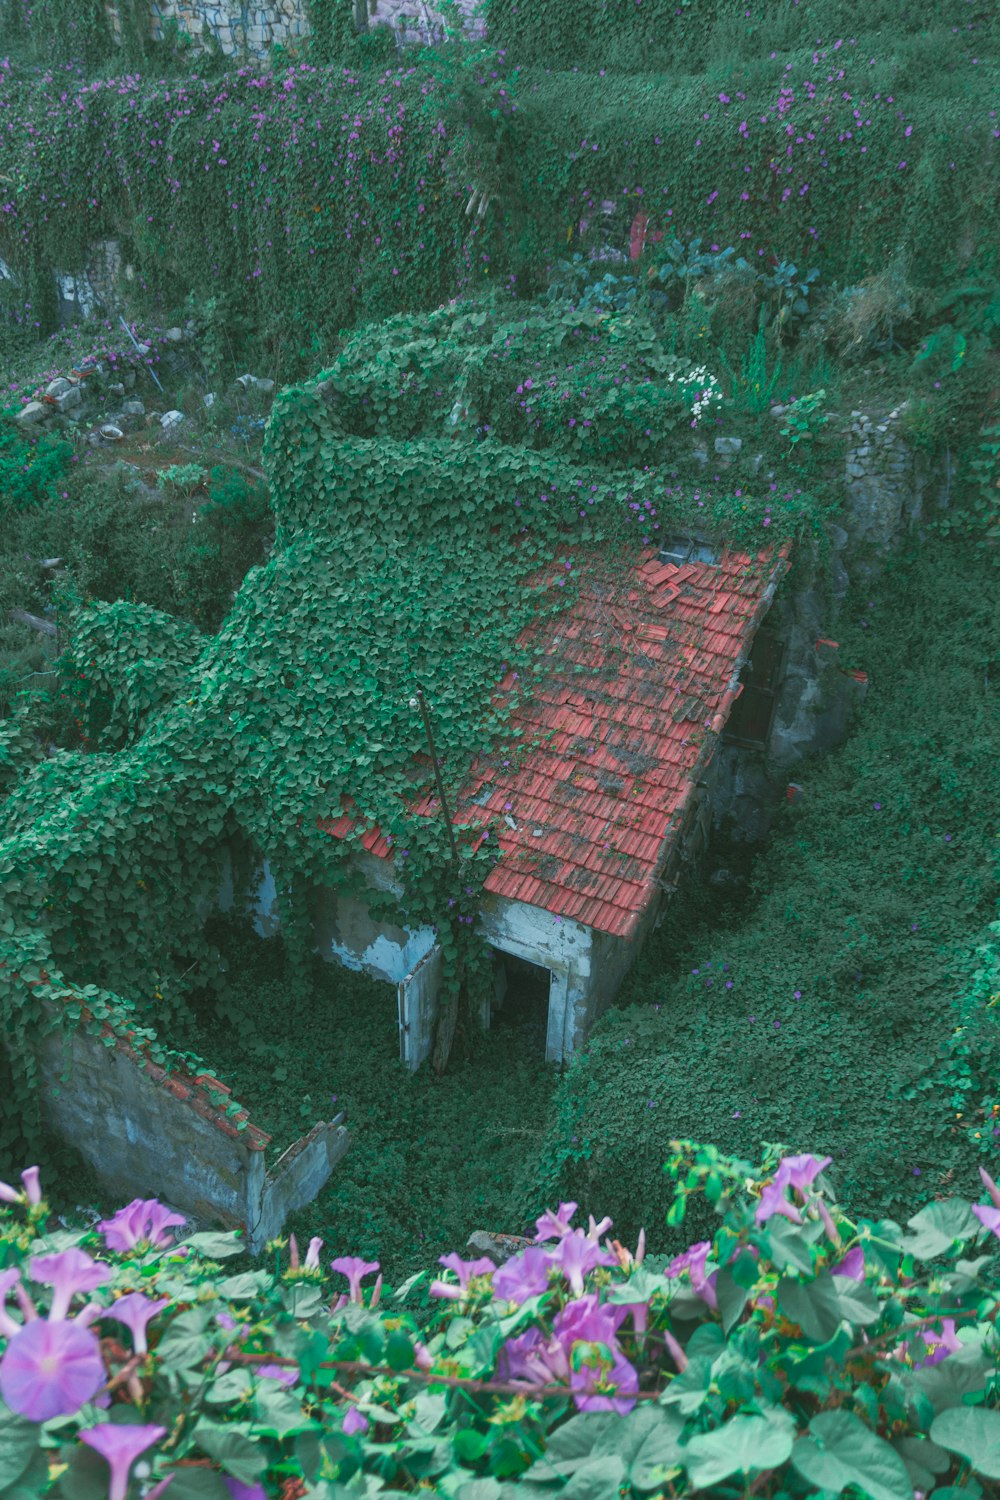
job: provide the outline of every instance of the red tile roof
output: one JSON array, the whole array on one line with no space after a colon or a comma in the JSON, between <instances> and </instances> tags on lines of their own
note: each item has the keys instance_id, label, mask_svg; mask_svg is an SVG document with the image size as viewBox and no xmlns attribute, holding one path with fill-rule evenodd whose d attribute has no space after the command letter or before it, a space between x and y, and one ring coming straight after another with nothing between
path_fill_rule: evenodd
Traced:
<instances>
[{"instance_id":1,"label":"red tile roof","mask_svg":"<svg viewBox=\"0 0 1000 1500\"><path fill-rule=\"evenodd\" d=\"M595 573L585 576L572 609L528 627L532 643L542 645L553 668L512 716L513 727L523 730L519 762L476 761L455 801L454 822L465 826L494 822L501 856L485 883L486 891L540 907L609 934L630 936L655 892L671 835L678 829L691 793L740 690L735 676L768 604L768 588L787 567L787 547L779 553L723 554L719 565L662 563L651 553L623 582ZM361 846L382 857L391 856L391 845L376 827L362 835ZM345 837L355 826L349 812L323 826L334 837ZM430 815L437 811L437 797L425 796L413 810ZM513 691L514 679L508 675L498 691Z\"/></svg>"}]
</instances>

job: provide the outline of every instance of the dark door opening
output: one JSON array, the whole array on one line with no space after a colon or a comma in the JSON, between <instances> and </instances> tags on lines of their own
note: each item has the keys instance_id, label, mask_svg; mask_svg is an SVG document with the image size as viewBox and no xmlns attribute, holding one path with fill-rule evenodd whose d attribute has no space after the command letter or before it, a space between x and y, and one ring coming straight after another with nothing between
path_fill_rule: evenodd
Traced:
<instances>
[{"instance_id":1,"label":"dark door opening","mask_svg":"<svg viewBox=\"0 0 1000 1500\"><path fill-rule=\"evenodd\" d=\"M498 998L493 1025L516 1026L537 1034L538 1047L544 1052L548 1020L549 991L551 975L548 969L505 953L496 955L500 971L497 988Z\"/></svg>"}]
</instances>

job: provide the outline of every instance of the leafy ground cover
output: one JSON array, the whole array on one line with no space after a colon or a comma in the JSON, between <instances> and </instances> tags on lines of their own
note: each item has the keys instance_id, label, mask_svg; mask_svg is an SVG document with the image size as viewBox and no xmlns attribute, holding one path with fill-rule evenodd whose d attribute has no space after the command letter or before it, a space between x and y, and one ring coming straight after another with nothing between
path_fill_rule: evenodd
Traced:
<instances>
[{"instance_id":1,"label":"leafy ground cover","mask_svg":"<svg viewBox=\"0 0 1000 1500\"><path fill-rule=\"evenodd\" d=\"M346 1232L359 1255L378 1256L389 1273L400 1281L433 1256L463 1245L472 1230L519 1231L523 1216L512 1205L512 1189L526 1154L540 1145L556 1075L544 1065L544 1037L530 1025L498 1024L489 1034L472 1039L468 1053L439 1081L427 1068L412 1076L400 1063L395 988L317 959L311 970L311 988L301 1001L290 1002L288 966L282 942L232 934L226 946L230 965L226 995L219 1002L206 1001L196 1025L176 1038L210 1062L281 1150L318 1121L343 1108L354 1137L351 1149L318 1198L291 1226L343 1243Z\"/></svg>"},{"instance_id":2,"label":"leafy ground cover","mask_svg":"<svg viewBox=\"0 0 1000 1500\"><path fill-rule=\"evenodd\" d=\"M574 1061L556 1093L554 1124L539 1166L539 1187L600 1201L627 1232L664 1223L670 1194L654 1168L676 1135L712 1135L726 1151L753 1152L761 1141L816 1142L838 1162L843 1199L853 1211L904 1214L955 1184L969 1189L976 1151L995 1161L1000 1145L993 1118L964 1130L969 1096L952 1099L953 1079L944 1059L974 972L985 962L974 950L997 913L1000 806L998 780L997 647L989 563L971 547L926 540L920 551L895 563L878 587L855 597L841 638L849 660L868 669L872 686L846 745L796 773L805 790L800 804L787 810L753 868L749 893L734 902L709 885L689 884L642 955L614 1010L595 1028L587 1054Z\"/></svg>"}]
</instances>

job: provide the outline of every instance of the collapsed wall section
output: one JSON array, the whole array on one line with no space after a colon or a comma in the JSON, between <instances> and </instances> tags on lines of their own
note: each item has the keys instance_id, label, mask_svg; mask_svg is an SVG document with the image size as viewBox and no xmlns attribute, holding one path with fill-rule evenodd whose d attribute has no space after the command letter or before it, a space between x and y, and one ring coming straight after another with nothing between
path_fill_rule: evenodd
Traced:
<instances>
[{"instance_id":1,"label":"collapsed wall section","mask_svg":"<svg viewBox=\"0 0 1000 1500\"><path fill-rule=\"evenodd\" d=\"M35 1042L42 1114L47 1127L78 1150L106 1191L126 1197L159 1197L196 1222L243 1230L249 1250L255 1253L280 1230L287 1215L312 1200L350 1144L343 1114L317 1125L288 1149L269 1172L263 1156L270 1140L231 1099L229 1088L211 1075L167 1070L146 1056L142 1048L84 1010L78 1022L61 1026L57 1006L47 1000L42 1007L56 1024Z\"/></svg>"}]
</instances>

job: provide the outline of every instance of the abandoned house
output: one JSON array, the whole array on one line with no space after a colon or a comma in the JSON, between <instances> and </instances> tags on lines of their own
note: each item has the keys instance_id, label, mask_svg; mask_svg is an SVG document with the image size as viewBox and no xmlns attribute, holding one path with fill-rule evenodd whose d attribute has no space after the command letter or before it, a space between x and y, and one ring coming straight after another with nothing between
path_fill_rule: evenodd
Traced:
<instances>
[{"instance_id":1,"label":"abandoned house","mask_svg":"<svg viewBox=\"0 0 1000 1500\"><path fill-rule=\"evenodd\" d=\"M547 988L546 1059L560 1063L581 1046L593 1021L613 997L687 858L704 846L712 818L711 797L721 736L756 746L766 742L774 696L774 642L756 663L751 652L787 565L787 549L749 555L686 540L645 551L626 579L611 589L600 571L585 576L574 605L528 628L552 665L540 689L514 712L534 746L515 769L475 762L449 811L456 826L491 825L501 853L486 881L479 930L496 955L496 1004L502 1004L508 970L513 963L522 983L526 964ZM391 841L372 827L358 841L350 887L317 891L312 918L320 954L397 986L401 1060L415 1070L431 1051L441 964L434 928L407 925L405 889ZM256 930L265 936L277 927L275 882L265 862L254 902ZM373 915L365 891L393 894L400 904L398 924ZM321 825L335 839L357 830L348 809ZM441 817L439 799L427 795L414 811Z\"/></svg>"}]
</instances>

